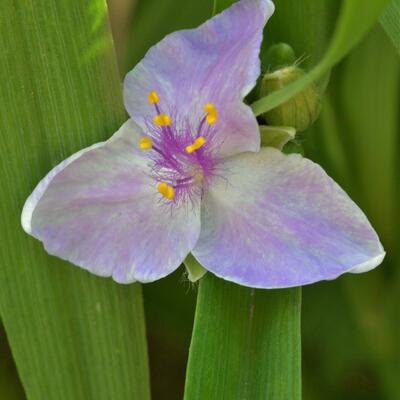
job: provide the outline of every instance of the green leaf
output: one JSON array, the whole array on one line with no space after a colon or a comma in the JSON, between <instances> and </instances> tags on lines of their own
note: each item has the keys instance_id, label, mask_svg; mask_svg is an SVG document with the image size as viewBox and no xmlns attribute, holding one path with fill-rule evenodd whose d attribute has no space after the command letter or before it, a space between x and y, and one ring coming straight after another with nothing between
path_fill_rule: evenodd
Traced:
<instances>
[{"instance_id":1,"label":"green leaf","mask_svg":"<svg viewBox=\"0 0 400 400\"><path fill-rule=\"evenodd\" d=\"M296 132L293 127L275 126L267 126L261 125L259 127L261 139L261 146L265 147L268 146L276 148L280 150L284 147L287 143L295 138Z\"/></svg>"},{"instance_id":2,"label":"green leaf","mask_svg":"<svg viewBox=\"0 0 400 400\"><path fill-rule=\"evenodd\" d=\"M261 51L261 58L264 63L263 67L269 67L271 62L268 52L275 44L283 42L289 45L293 50L298 60L296 64L302 67L311 67L318 63L325 53L334 30L340 8L341 1L333 0L274 0L275 12L267 23L264 33L264 38ZM300 26L301 34L299 31Z\"/></svg>"},{"instance_id":3,"label":"green leaf","mask_svg":"<svg viewBox=\"0 0 400 400\"><path fill-rule=\"evenodd\" d=\"M40 243L23 232L20 223L20 215L25 199L45 173L68 155L90 144L109 137L126 118L121 99L121 88L107 20L105 1L51 0L4 0L0 19L0 72L2 77L0 129L2 133L0 145L1 202L0 299L0 312L27 397L31 400L149 399L148 372L143 308L140 285L121 286L109 279L99 278L47 254Z\"/></svg>"},{"instance_id":4,"label":"green leaf","mask_svg":"<svg viewBox=\"0 0 400 400\"><path fill-rule=\"evenodd\" d=\"M191 282L195 282L202 278L206 273L207 271L194 257L192 254L189 254L184 261L184 264L186 268L188 276L188 278Z\"/></svg>"},{"instance_id":5,"label":"green leaf","mask_svg":"<svg viewBox=\"0 0 400 400\"><path fill-rule=\"evenodd\" d=\"M26 399L21 383L19 381L17 373L5 335L4 330L0 319L0 399L11 400L22 400Z\"/></svg>"},{"instance_id":6,"label":"green leaf","mask_svg":"<svg viewBox=\"0 0 400 400\"><path fill-rule=\"evenodd\" d=\"M320 163L336 181L340 182L349 194L366 214L379 235L387 254L383 264L375 270L365 274L344 276L335 284L312 285L304 290L304 309L309 311L303 314L304 376L312 379L311 383L305 382L305 398L311 398L308 392L313 391L316 399L334 400L347 398L396 399L399 393L399 364L400 354L398 306L400 299L399 248L398 244L400 231L398 204L400 200L399 181L400 164L398 154L398 140L400 128L400 59L397 51L381 27L377 25L333 71L321 117L304 143L308 156ZM364 374L367 370L369 386L354 384L349 386L349 375ZM321 322L326 315L328 306L331 321Z\"/></svg>"},{"instance_id":7,"label":"green leaf","mask_svg":"<svg viewBox=\"0 0 400 400\"><path fill-rule=\"evenodd\" d=\"M328 94L332 100L336 116L335 121L339 132L327 131L315 132L315 137L309 140L319 140L319 136L338 136L342 144L340 152L347 157L347 174L352 184L350 189L369 217L386 245L396 249L396 236L399 231L396 216L398 208L396 199L398 168L396 149L397 145L399 121L398 112L400 108L399 95L400 69L400 60L392 44L385 35L379 24L339 67L335 82L331 87ZM325 149L327 156L337 172L338 158L333 145L324 139L326 143L320 143L315 150ZM384 53L386 62L381 62L380 57Z\"/></svg>"},{"instance_id":8,"label":"green leaf","mask_svg":"<svg viewBox=\"0 0 400 400\"><path fill-rule=\"evenodd\" d=\"M301 398L301 367L300 320L301 288L278 290L264 290L248 288L224 281L209 273L200 282L194 329L190 351L185 392L185 400L204 399L227 399L231 400L254 399L295 400Z\"/></svg>"},{"instance_id":9,"label":"green leaf","mask_svg":"<svg viewBox=\"0 0 400 400\"><path fill-rule=\"evenodd\" d=\"M389 0L370 0L367 5L364 0L344 0L335 32L330 45L322 60L308 73L298 80L275 92L254 102L251 106L256 116L270 110L286 101L328 72L337 62L341 60L372 26Z\"/></svg>"},{"instance_id":10,"label":"green leaf","mask_svg":"<svg viewBox=\"0 0 400 400\"><path fill-rule=\"evenodd\" d=\"M380 19L380 23L392 41L394 45L397 49L398 53L400 53L400 0L392 0L390 4L386 8L383 13Z\"/></svg>"},{"instance_id":11,"label":"green leaf","mask_svg":"<svg viewBox=\"0 0 400 400\"><path fill-rule=\"evenodd\" d=\"M212 15L215 15L217 13L218 1L219 0L213 0L213 4Z\"/></svg>"}]
</instances>

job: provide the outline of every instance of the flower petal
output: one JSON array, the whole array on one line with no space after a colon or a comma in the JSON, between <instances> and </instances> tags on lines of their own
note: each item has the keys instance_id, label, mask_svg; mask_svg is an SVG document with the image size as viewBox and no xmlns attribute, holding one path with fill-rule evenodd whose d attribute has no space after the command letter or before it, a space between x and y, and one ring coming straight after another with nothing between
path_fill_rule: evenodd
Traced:
<instances>
[{"instance_id":1,"label":"flower petal","mask_svg":"<svg viewBox=\"0 0 400 400\"><path fill-rule=\"evenodd\" d=\"M169 35L148 51L144 58L126 77L124 85L125 106L132 118L146 130L146 123L154 118L154 107L147 103L147 96L150 91L157 91L160 99L160 109L164 112L195 120L200 118L204 113L203 108L206 103L214 103L217 108L219 117L215 126L221 146L220 150L222 155L228 155L246 151L258 151L260 144L260 138L256 120L250 108L241 101L255 84L256 80L260 73L259 51L265 22L273 12L274 6L270 0L242 0L208 21L196 29L179 31Z\"/></svg>"},{"instance_id":2,"label":"flower petal","mask_svg":"<svg viewBox=\"0 0 400 400\"><path fill-rule=\"evenodd\" d=\"M192 253L203 266L220 277L243 285L260 288L281 288L303 285L322 280L333 279L345 272L359 272L376 267L383 260L384 251L375 232L364 214L337 184L316 164L296 154L287 156L272 148L264 148L257 154L247 153L227 159L223 168L227 171L226 180L215 181L203 202L202 213L202 229L199 241Z\"/></svg>"},{"instance_id":3,"label":"flower petal","mask_svg":"<svg viewBox=\"0 0 400 400\"><path fill-rule=\"evenodd\" d=\"M42 242L49 253L58 256L101 276L112 276L117 282L126 283L137 281L145 282L155 280L167 275L179 266L196 243L200 230L200 212L194 207L189 210L184 207L177 208L165 203L157 192L155 179L150 176L147 161L143 153L138 148L141 129L130 119L120 129L109 141L92 146L73 155L53 169L39 184L26 202L21 218L24 229Z\"/></svg>"}]
</instances>

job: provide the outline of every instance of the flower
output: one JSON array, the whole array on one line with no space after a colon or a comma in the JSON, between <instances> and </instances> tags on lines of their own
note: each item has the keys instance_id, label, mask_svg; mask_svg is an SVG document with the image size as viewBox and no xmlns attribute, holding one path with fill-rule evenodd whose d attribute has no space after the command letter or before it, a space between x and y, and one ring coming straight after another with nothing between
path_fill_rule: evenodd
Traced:
<instances>
[{"instance_id":1,"label":"flower","mask_svg":"<svg viewBox=\"0 0 400 400\"><path fill-rule=\"evenodd\" d=\"M22 224L25 231L42 241L47 251L101 276L111 276L119 283L154 281L175 271L190 252L208 270L220 277L243 285L260 288L272 288L296 286L336 277L345 272L362 272L375 267L383 260L384 252L377 236L363 213L319 166L299 155L285 155L273 147L260 148L260 137L256 118L242 99L254 85L260 72L259 52L264 26L274 7L270 0L242 0L196 29L175 32L150 49L144 58L127 76L124 83L125 104L131 118L107 141L80 151L59 164L41 181L26 202L22 215Z\"/></svg>"}]
</instances>

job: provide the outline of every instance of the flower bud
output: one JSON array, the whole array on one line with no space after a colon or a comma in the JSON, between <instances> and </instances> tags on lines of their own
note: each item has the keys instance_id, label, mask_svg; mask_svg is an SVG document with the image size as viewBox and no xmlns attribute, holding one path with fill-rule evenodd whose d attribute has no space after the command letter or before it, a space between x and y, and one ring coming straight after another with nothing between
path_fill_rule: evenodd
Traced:
<instances>
[{"instance_id":1,"label":"flower bud","mask_svg":"<svg viewBox=\"0 0 400 400\"><path fill-rule=\"evenodd\" d=\"M278 43L271 46L268 50L265 55L265 59L263 59L264 63L263 63L268 69L268 71L273 71L279 68L286 66L293 65L296 60L296 56L294 51L292 47L288 44L281 42L283 43Z\"/></svg>"},{"instance_id":2,"label":"flower bud","mask_svg":"<svg viewBox=\"0 0 400 400\"><path fill-rule=\"evenodd\" d=\"M286 102L267 112L263 116L269 125L282 126L292 126L299 132L303 131L312 125L319 114L320 108L320 95L316 86L312 84ZM281 88L302 77L306 73L297 66L289 66L264 75L260 89L260 97L263 97Z\"/></svg>"}]
</instances>

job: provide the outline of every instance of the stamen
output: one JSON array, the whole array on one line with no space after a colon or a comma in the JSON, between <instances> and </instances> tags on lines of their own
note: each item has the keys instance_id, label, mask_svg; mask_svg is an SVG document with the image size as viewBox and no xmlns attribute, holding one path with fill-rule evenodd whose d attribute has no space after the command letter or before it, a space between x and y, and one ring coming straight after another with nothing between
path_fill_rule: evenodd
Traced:
<instances>
[{"instance_id":1,"label":"stamen","mask_svg":"<svg viewBox=\"0 0 400 400\"><path fill-rule=\"evenodd\" d=\"M173 200L175 193L175 191L173 187L164 182L161 182L157 187L157 191L161 194L167 199L169 200Z\"/></svg>"},{"instance_id":2,"label":"stamen","mask_svg":"<svg viewBox=\"0 0 400 400\"><path fill-rule=\"evenodd\" d=\"M154 104L159 102L159 97L157 92L156 91L152 91L148 93L148 100L150 104Z\"/></svg>"},{"instance_id":3,"label":"stamen","mask_svg":"<svg viewBox=\"0 0 400 400\"><path fill-rule=\"evenodd\" d=\"M197 123L195 122L197 118L186 116L182 119L163 105L164 101L156 91L148 91L147 96L148 103L154 107L153 121L146 121L148 131L138 138L137 148L143 151L149 151L149 158L151 169L151 176L154 180L153 187L154 192L160 200L164 199L171 202L171 206L181 204L181 200L193 201L196 194L202 192L204 186L208 186L208 177L213 173L215 161L210 151L204 151L203 147L206 143L206 147L213 144L213 126L219 117L216 106L212 103L204 104L204 111Z\"/></svg>"},{"instance_id":4,"label":"stamen","mask_svg":"<svg viewBox=\"0 0 400 400\"><path fill-rule=\"evenodd\" d=\"M180 179L177 179L176 181L175 188L180 187L182 187L193 182L194 178L191 176Z\"/></svg>"},{"instance_id":5,"label":"stamen","mask_svg":"<svg viewBox=\"0 0 400 400\"><path fill-rule=\"evenodd\" d=\"M169 126L172 124L172 120L168 115L161 113L154 117L154 123L159 126Z\"/></svg>"},{"instance_id":6,"label":"stamen","mask_svg":"<svg viewBox=\"0 0 400 400\"><path fill-rule=\"evenodd\" d=\"M211 125L212 124L216 123L218 118L218 112L214 104L212 103L208 103L204 105L204 110L206 114L206 122Z\"/></svg>"},{"instance_id":7,"label":"stamen","mask_svg":"<svg viewBox=\"0 0 400 400\"><path fill-rule=\"evenodd\" d=\"M206 142L206 141L202 135L195 140L193 144L186 147L186 152L190 154L196 150L197 150L203 146Z\"/></svg>"},{"instance_id":8,"label":"stamen","mask_svg":"<svg viewBox=\"0 0 400 400\"><path fill-rule=\"evenodd\" d=\"M142 150L148 150L152 149L153 145L152 139L148 137L143 137L142 139L141 137L139 144L139 148Z\"/></svg>"}]
</instances>

